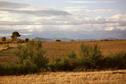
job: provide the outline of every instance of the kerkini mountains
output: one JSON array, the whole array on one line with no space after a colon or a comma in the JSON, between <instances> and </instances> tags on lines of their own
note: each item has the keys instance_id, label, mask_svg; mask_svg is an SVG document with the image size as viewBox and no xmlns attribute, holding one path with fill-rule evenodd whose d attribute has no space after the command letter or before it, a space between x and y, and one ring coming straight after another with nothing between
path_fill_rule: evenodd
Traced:
<instances>
[{"instance_id":1,"label":"kerkini mountains","mask_svg":"<svg viewBox=\"0 0 126 84\"><path fill-rule=\"evenodd\" d=\"M125 29L124 31L119 30L115 30L113 31L96 31L98 32L94 31L95 32L91 31L93 32L79 31L75 32L77 31L67 31L63 32L65 31L61 31L55 32L57 31L51 31L37 32L33 32L33 33L28 35L24 35L21 33L20 32L21 36L20 38L28 38L36 40L52 41L55 41L57 39L64 41L68 41L72 40L81 41L96 40L107 40L105 39L110 40L119 40L126 39L126 33Z\"/></svg>"}]
</instances>

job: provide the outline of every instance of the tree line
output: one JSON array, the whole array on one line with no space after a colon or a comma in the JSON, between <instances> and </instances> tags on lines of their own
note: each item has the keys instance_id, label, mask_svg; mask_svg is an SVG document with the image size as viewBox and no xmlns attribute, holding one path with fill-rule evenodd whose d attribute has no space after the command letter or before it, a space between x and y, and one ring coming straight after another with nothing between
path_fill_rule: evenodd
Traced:
<instances>
[{"instance_id":1,"label":"tree line","mask_svg":"<svg viewBox=\"0 0 126 84\"><path fill-rule=\"evenodd\" d=\"M18 38L19 37L22 35L18 32L16 30L14 33L13 31L11 37L12 41L16 41ZM1 40L2 42L6 42L7 40L7 38L6 37L2 37ZM26 42L30 40L28 39L27 37L25 40Z\"/></svg>"}]
</instances>

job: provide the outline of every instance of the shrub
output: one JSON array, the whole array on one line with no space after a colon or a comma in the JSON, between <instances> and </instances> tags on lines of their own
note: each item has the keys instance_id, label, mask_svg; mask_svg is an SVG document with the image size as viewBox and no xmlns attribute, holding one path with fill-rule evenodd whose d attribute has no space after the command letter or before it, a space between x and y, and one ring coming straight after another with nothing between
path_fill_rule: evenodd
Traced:
<instances>
[{"instance_id":1,"label":"shrub","mask_svg":"<svg viewBox=\"0 0 126 84\"><path fill-rule=\"evenodd\" d=\"M2 41L6 41L6 37L2 37Z\"/></svg>"},{"instance_id":2,"label":"shrub","mask_svg":"<svg viewBox=\"0 0 126 84\"><path fill-rule=\"evenodd\" d=\"M90 46L88 45L81 45L80 50L79 62L78 62L80 66L84 66L82 67L89 69L93 69L100 68L101 61L103 60L103 57L99 48L97 45Z\"/></svg>"},{"instance_id":3,"label":"shrub","mask_svg":"<svg viewBox=\"0 0 126 84\"><path fill-rule=\"evenodd\" d=\"M27 38L26 37L25 42L28 42L30 40Z\"/></svg>"},{"instance_id":4,"label":"shrub","mask_svg":"<svg viewBox=\"0 0 126 84\"><path fill-rule=\"evenodd\" d=\"M70 71L74 69L74 65L75 61L74 62L75 56L76 55L72 52L68 52L70 53L67 53L65 58L60 59L62 60L57 59L59 60L56 59L56 64L59 70L66 71Z\"/></svg>"},{"instance_id":5,"label":"shrub","mask_svg":"<svg viewBox=\"0 0 126 84\"><path fill-rule=\"evenodd\" d=\"M18 64L10 64L6 66L1 66L0 69L0 75L16 75L23 74L22 71L23 68L21 66L20 68Z\"/></svg>"},{"instance_id":6,"label":"shrub","mask_svg":"<svg viewBox=\"0 0 126 84\"><path fill-rule=\"evenodd\" d=\"M4 75L5 70L4 70L3 66L0 65L0 75Z\"/></svg>"},{"instance_id":7,"label":"shrub","mask_svg":"<svg viewBox=\"0 0 126 84\"><path fill-rule=\"evenodd\" d=\"M61 63L61 59L55 58L57 59L51 60L49 61L48 66L48 70L51 71L58 71L60 66L61 66L60 61Z\"/></svg>"},{"instance_id":8,"label":"shrub","mask_svg":"<svg viewBox=\"0 0 126 84\"><path fill-rule=\"evenodd\" d=\"M65 59L64 57L63 63L64 69L68 70L72 70L76 67L77 63L76 65L77 61L77 57L76 54L72 51L67 53ZM67 66L67 67L66 68L66 66Z\"/></svg>"},{"instance_id":9,"label":"shrub","mask_svg":"<svg viewBox=\"0 0 126 84\"><path fill-rule=\"evenodd\" d=\"M76 66L76 54L72 51L73 52L69 52L65 55L67 56L61 59L58 58L53 60L54 61L50 61L49 66L49 67L51 70L52 71L69 71L73 70Z\"/></svg>"},{"instance_id":10,"label":"shrub","mask_svg":"<svg viewBox=\"0 0 126 84\"><path fill-rule=\"evenodd\" d=\"M56 42L61 42L61 40L57 39Z\"/></svg>"},{"instance_id":11,"label":"shrub","mask_svg":"<svg viewBox=\"0 0 126 84\"><path fill-rule=\"evenodd\" d=\"M126 69L126 53L116 53L116 54L109 56L105 58L104 59L104 67L106 68L119 69Z\"/></svg>"},{"instance_id":12,"label":"shrub","mask_svg":"<svg viewBox=\"0 0 126 84\"><path fill-rule=\"evenodd\" d=\"M29 73L37 71L37 67L38 69L37 65L32 62L31 59L27 59L23 60L23 65L25 72L25 73Z\"/></svg>"},{"instance_id":13,"label":"shrub","mask_svg":"<svg viewBox=\"0 0 126 84\"><path fill-rule=\"evenodd\" d=\"M48 60L45 56L44 58L45 51L43 50L41 41L30 41L25 44L27 45L18 45L17 50L16 49L15 53L18 57L18 63L16 64L10 64L6 66L1 66L0 64L0 75L16 75L32 73L43 71L74 71L79 71L91 69L126 69L126 53L118 53L107 57L103 57L101 53L100 48L96 45L88 46L90 45L81 45L80 48L80 53L78 57L73 51L66 53L66 56L63 58L57 58L53 60Z\"/></svg>"},{"instance_id":14,"label":"shrub","mask_svg":"<svg viewBox=\"0 0 126 84\"><path fill-rule=\"evenodd\" d=\"M42 45L41 41L35 41L37 42L33 41L29 41L25 46L19 45L15 53L18 57L19 59L19 64L23 64L25 68L26 67L29 67L26 69L30 69L28 71L32 70L32 68L34 72L34 69L37 69L37 71L40 71L40 68L46 68L48 61L49 60L45 57L44 56L45 53L43 49L42 50Z\"/></svg>"}]
</instances>

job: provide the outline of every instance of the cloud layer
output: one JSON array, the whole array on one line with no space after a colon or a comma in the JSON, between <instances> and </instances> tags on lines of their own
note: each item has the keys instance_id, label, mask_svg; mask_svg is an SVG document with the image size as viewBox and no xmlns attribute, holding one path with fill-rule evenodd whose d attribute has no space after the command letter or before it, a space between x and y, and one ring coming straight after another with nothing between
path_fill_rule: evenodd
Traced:
<instances>
[{"instance_id":1,"label":"cloud layer","mask_svg":"<svg viewBox=\"0 0 126 84\"><path fill-rule=\"evenodd\" d=\"M11 2L9 2L6 0L0 0L0 8L15 8L13 9L18 8L22 8L30 6L27 4L23 4Z\"/></svg>"},{"instance_id":2,"label":"cloud layer","mask_svg":"<svg viewBox=\"0 0 126 84\"><path fill-rule=\"evenodd\" d=\"M48 7L36 6L28 4L19 3L6 1L0 1L0 28L1 36L5 35L5 32L8 36L12 31L19 31L24 35L35 35L42 32L53 31L54 34L53 37L56 37L59 33L55 34L57 33L55 32L70 33L65 35L67 38L68 34L71 38L76 36L78 33L77 38L82 38L83 34L84 36L86 31L87 33L88 31L89 35L87 35L90 39L90 33L93 32L94 32L94 34L98 32L108 32L108 31L112 33L112 31L120 31L126 31L126 14L121 14L121 11L123 10L115 9L89 9L85 7L78 6L56 7ZM84 4L96 4L96 2L94 1L78 1L72 0L74 1L65 1L67 2L79 4L79 3ZM114 1L98 1L98 3L117 3ZM125 34L121 34L123 38ZM96 39L98 35L95 35L95 37ZM120 32L117 34L118 35L120 35ZM114 34L115 38L116 36L116 34ZM72 33L69 32L74 32L74 34ZM49 37L46 33L45 35L46 35ZM106 14L110 13L109 14L109 15ZM52 35L50 35L51 38ZM105 35L100 35L103 36Z\"/></svg>"}]
</instances>

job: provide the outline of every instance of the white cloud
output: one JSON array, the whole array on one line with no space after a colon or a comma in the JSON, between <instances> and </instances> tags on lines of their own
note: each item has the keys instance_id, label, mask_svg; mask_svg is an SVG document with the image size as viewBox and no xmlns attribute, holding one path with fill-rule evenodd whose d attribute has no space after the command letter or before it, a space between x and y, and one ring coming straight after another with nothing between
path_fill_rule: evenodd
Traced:
<instances>
[{"instance_id":1,"label":"white cloud","mask_svg":"<svg viewBox=\"0 0 126 84\"><path fill-rule=\"evenodd\" d=\"M126 19L126 15L124 14L117 14L109 18L107 19L109 20L116 21L120 22L118 21L126 21L125 17Z\"/></svg>"},{"instance_id":2,"label":"white cloud","mask_svg":"<svg viewBox=\"0 0 126 84\"><path fill-rule=\"evenodd\" d=\"M111 27L106 27L105 30L107 31L111 31L115 28Z\"/></svg>"},{"instance_id":3,"label":"white cloud","mask_svg":"<svg viewBox=\"0 0 126 84\"><path fill-rule=\"evenodd\" d=\"M21 35L26 36L33 35L30 33L21 33Z\"/></svg>"},{"instance_id":4,"label":"white cloud","mask_svg":"<svg viewBox=\"0 0 126 84\"><path fill-rule=\"evenodd\" d=\"M82 11L86 9L86 7L65 7L64 10L69 12L73 12Z\"/></svg>"},{"instance_id":5,"label":"white cloud","mask_svg":"<svg viewBox=\"0 0 126 84\"><path fill-rule=\"evenodd\" d=\"M102 9L90 10L87 9L85 12L88 13L120 13L120 10L110 9Z\"/></svg>"},{"instance_id":6,"label":"white cloud","mask_svg":"<svg viewBox=\"0 0 126 84\"><path fill-rule=\"evenodd\" d=\"M20 10L6 9L0 9L0 11L3 11L17 14L25 14L39 16L55 16L60 15L58 16L62 15L65 16L66 15L70 15L70 14L64 11L56 10Z\"/></svg>"},{"instance_id":7,"label":"white cloud","mask_svg":"<svg viewBox=\"0 0 126 84\"><path fill-rule=\"evenodd\" d=\"M85 7L73 7L53 8L48 8L48 7L44 9L43 7L28 6L26 7L19 7L16 9L12 9L14 6L10 5L9 6L3 9L2 7L0 10L0 30L1 32L5 32L6 34L6 31L10 33L17 30L17 31L26 32L21 34L26 35L30 35L35 32L52 31L57 31L55 32L62 31L69 31L80 32L85 31L83 32L90 31L94 32L97 31L105 31L122 30L126 30L126 24L125 26L126 20L126 15L124 14L120 14L120 12L119 10L111 9L102 9L90 10ZM94 15L94 13L112 13L116 14L109 17L105 17L101 15L97 15L96 17L87 15L90 13ZM11 8L7 8L10 7L11 6ZM14 2L13 4L15 4ZM3 35L5 35L4 33Z\"/></svg>"},{"instance_id":8,"label":"white cloud","mask_svg":"<svg viewBox=\"0 0 126 84\"><path fill-rule=\"evenodd\" d=\"M119 26L116 28L123 31L124 30L126 30L126 26Z\"/></svg>"},{"instance_id":9,"label":"white cloud","mask_svg":"<svg viewBox=\"0 0 126 84\"><path fill-rule=\"evenodd\" d=\"M112 0L100 1L96 0L90 1L86 1L82 0L84 1L80 0L75 0L77 1L73 0L70 0L66 2L77 4L90 4L103 3L107 3L105 4L110 3L116 3L116 1Z\"/></svg>"},{"instance_id":10,"label":"white cloud","mask_svg":"<svg viewBox=\"0 0 126 84\"><path fill-rule=\"evenodd\" d=\"M30 6L31 5L18 3L10 2L7 0L0 0L0 8L4 8L8 9L15 8L13 9L28 7L26 6Z\"/></svg>"}]
</instances>

